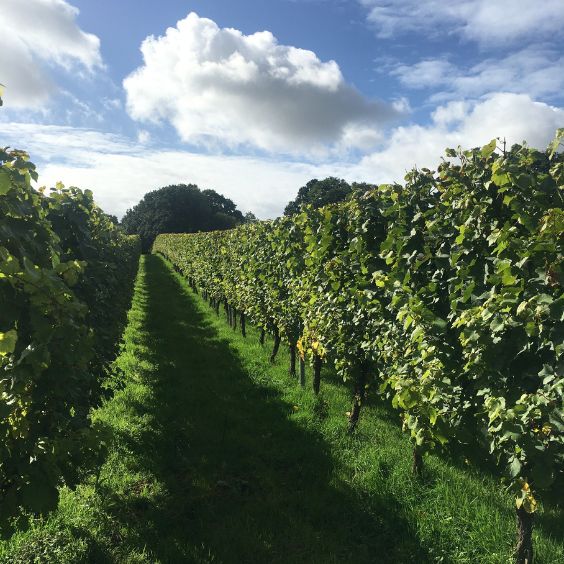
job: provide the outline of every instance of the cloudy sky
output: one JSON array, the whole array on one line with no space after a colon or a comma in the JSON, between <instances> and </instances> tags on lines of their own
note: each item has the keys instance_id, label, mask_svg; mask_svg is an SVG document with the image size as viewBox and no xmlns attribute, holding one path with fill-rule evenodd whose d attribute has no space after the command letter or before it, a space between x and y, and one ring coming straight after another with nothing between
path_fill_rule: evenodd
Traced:
<instances>
[{"instance_id":1,"label":"cloudy sky","mask_svg":"<svg viewBox=\"0 0 564 564\"><path fill-rule=\"evenodd\" d=\"M92 189L104 210L120 216L149 190L173 183L196 183L203 189L211 187L233 199L241 209L263 218L276 216L309 178L332 175L372 183L400 181L411 166L437 166L445 147L482 145L497 136L543 148L564 121L564 0L454 0L214 0L25 0L0 0L0 82L6 86L0 117L0 144L27 150L40 169L40 184L52 185L57 181Z\"/></svg>"}]
</instances>

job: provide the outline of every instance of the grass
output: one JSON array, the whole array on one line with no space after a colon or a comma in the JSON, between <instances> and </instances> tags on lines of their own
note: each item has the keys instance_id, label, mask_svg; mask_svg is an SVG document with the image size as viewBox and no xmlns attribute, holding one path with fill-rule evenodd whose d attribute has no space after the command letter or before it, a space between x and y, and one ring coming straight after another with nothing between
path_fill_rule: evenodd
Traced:
<instances>
[{"instance_id":1,"label":"grass","mask_svg":"<svg viewBox=\"0 0 564 564\"><path fill-rule=\"evenodd\" d=\"M280 351L277 365L268 364L268 351L258 344L258 331L248 326L246 339L226 325L160 257L143 256L122 353L116 363L116 372L124 374L125 386L93 416L111 440L99 477L90 476L74 491L62 489L59 509L48 517L33 520L28 528L0 544L0 561L12 564L33 562L222 563L409 563L413 562L500 563L510 562L515 530L512 500L493 477L434 456L427 457L423 481L411 477L411 448L393 413L378 404L367 405L354 436L346 434L351 391L331 374L324 374L321 395L317 400L309 388L303 389L287 374L285 350ZM538 563L555 564L564 561L563 510L545 508L538 519L534 537Z\"/></svg>"}]
</instances>

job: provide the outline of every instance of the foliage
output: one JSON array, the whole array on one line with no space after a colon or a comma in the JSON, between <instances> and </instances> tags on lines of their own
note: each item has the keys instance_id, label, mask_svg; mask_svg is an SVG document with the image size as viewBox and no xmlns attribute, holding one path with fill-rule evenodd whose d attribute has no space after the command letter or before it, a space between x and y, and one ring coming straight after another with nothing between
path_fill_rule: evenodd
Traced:
<instances>
[{"instance_id":1,"label":"foliage","mask_svg":"<svg viewBox=\"0 0 564 564\"><path fill-rule=\"evenodd\" d=\"M122 224L127 233L140 235L143 252L149 251L156 236L161 233L178 233L229 229L244 222L244 217L231 200L212 190L201 191L195 184L186 185L182 184L164 187L147 193L137 205L127 211L122 220Z\"/></svg>"},{"instance_id":2,"label":"foliage","mask_svg":"<svg viewBox=\"0 0 564 564\"><path fill-rule=\"evenodd\" d=\"M316 208L322 207L326 205L343 201L352 193L352 187L346 181L335 177L329 177L322 180L312 179L299 189L296 198L288 203L284 211L284 215L291 215L298 214L303 205L310 205Z\"/></svg>"},{"instance_id":3,"label":"foliage","mask_svg":"<svg viewBox=\"0 0 564 564\"><path fill-rule=\"evenodd\" d=\"M258 221L258 219L253 212L247 211L244 216L244 221L245 223L249 223Z\"/></svg>"},{"instance_id":4,"label":"foliage","mask_svg":"<svg viewBox=\"0 0 564 564\"><path fill-rule=\"evenodd\" d=\"M116 352L113 342L109 348L102 334L117 336L123 327L123 311L131 295L132 265L139 252L137 243L121 233L110 236L104 231L109 228L105 216L93 205L90 193L60 188L50 198L32 188L31 181L37 179L35 168L24 152L1 150L0 155L0 433L0 522L18 512L21 507L38 513L53 508L58 499L57 486L63 482L71 484L75 481L77 465L83 452L94 447L96 442L89 432L89 409L93 405L102 375L102 366ZM123 265L110 261L110 246L115 250L113 260L123 260L126 270L118 288L108 277L92 282L90 276L105 268L109 271ZM94 291L112 293L113 300L98 304ZM96 245L107 235L107 247Z\"/></svg>"},{"instance_id":5,"label":"foliage","mask_svg":"<svg viewBox=\"0 0 564 564\"><path fill-rule=\"evenodd\" d=\"M477 448L495 456L516 491L516 505L534 513L537 493L550 487L564 466L563 373L564 298L563 243L564 214L562 200L564 158L556 140L545 153L517 144L508 151L498 150L495 139L484 147L467 151L450 149L436 173L426 169L409 172L405 185L383 185L370 192L357 191L348 201L324 207L305 206L298 215L241 227L228 232L191 235L160 235L153 248L171 260L194 284L216 299L236 305L260 326L278 329L290 344L297 343L302 355L319 355L333 362L342 377L355 381L356 404L363 402L365 385L376 387L398 411L419 453L452 444L470 456Z\"/></svg>"},{"instance_id":6,"label":"foliage","mask_svg":"<svg viewBox=\"0 0 564 564\"><path fill-rule=\"evenodd\" d=\"M74 287L74 293L88 308L86 323L93 331L94 358L90 365L94 373L101 373L108 361L116 357L122 332L125 325L133 287L132 282L137 271L140 250L138 237L125 235L115 222L113 217L106 214L95 204L92 192L88 190L83 191L75 187L66 188L59 183L46 200L47 206L47 217L60 240L59 244L63 260L71 258L86 262L85 274Z\"/></svg>"}]
</instances>

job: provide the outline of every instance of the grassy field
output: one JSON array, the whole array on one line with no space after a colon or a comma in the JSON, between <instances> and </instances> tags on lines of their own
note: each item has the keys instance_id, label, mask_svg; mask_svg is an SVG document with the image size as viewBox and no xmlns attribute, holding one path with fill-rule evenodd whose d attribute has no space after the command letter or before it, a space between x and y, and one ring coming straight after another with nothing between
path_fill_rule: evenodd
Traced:
<instances>
[{"instance_id":1,"label":"grassy field","mask_svg":"<svg viewBox=\"0 0 564 564\"><path fill-rule=\"evenodd\" d=\"M0 543L0 562L102 562L349 563L410 562L503 563L510 561L515 528L511 497L492 476L432 456L426 459L426 472L421 482L411 477L411 448L393 413L376 404L367 406L354 437L346 434L350 390L330 374L324 374L321 398L315 399L308 385L304 391L288 376L286 351L281 350L276 366L268 365L268 350L258 345L258 332L249 326L246 339L231 329L159 257L147 256L142 259L123 349L115 371L124 375L125 387L93 415L97 425L105 429L110 439L109 450L98 477L90 476L74 491L62 490L59 510L49 517L32 521L28 530ZM564 515L562 510L544 508L537 521L535 536L538 563L564 563Z\"/></svg>"}]
</instances>

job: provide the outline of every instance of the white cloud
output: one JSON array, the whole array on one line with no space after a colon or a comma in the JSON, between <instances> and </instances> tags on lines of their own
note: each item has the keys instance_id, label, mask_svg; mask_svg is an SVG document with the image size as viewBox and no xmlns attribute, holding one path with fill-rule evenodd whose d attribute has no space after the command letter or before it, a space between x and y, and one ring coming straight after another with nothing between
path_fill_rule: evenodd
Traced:
<instances>
[{"instance_id":1,"label":"white cloud","mask_svg":"<svg viewBox=\"0 0 564 564\"><path fill-rule=\"evenodd\" d=\"M44 162L51 162L58 161L62 158L74 166L87 166L89 156L94 154L135 153L140 147L121 136L94 130L68 126L46 125L35 123L0 123L0 134L4 137L3 145L7 144L14 148L25 150L32 155L32 159L39 159Z\"/></svg>"},{"instance_id":2,"label":"white cloud","mask_svg":"<svg viewBox=\"0 0 564 564\"><path fill-rule=\"evenodd\" d=\"M395 128L386 147L363 158L355 168L355 175L371 182L388 182L400 179L412 166L435 168L446 147L454 147L461 146L466 148L484 145L495 137L505 138L509 146L514 143L520 143L525 140L530 146L544 149L552 138L557 128L564 126L564 109L533 101L527 94L497 93L483 100L477 101L455 101L438 107L432 115L432 121L428 126L414 125Z\"/></svg>"},{"instance_id":3,"label":"white cloud","mask_svg":"<svg viewBox=\"0 0 564 564\"><path fill-rule=\"evenodd\" d=\"M122 103L120 99L116 98L104 97L102 100L102 104L105 109L108 110L120 110L122 107Z\"/></svg>"},{"instance_id":4,"label":"white cloud","mask_svg":"<svg viewBox=\"0 0 564 564\"><path fill-rule=\"evenodd\" d=\"M78 66L90 71L102 65L99 39L94 35L83 31L76 23L77 9L64 0L27 0L23 3L19 0L2 0L0 4L0 81L6 85L4 100L7 107L38 109L45 105L50 95L56 88L48 68L50 64L69 71Z\"/></svg>"},{"instance_id":5,"label":"white cloud","mask_svg":"<svg viewBox=\"0 0 564 564\"><path fill-rule=\"evenodd\" d=\"M397 76L403 85L413 89L431 89L435 91L431 99L435 100L457 97L477 97L492 92L507 91L517 93L526 93L535 98L544 97L559 96L564 89L564 55L541 47L530 47L503 57L486 59L468 68L461 68L444 59L432 59L424 60L412 65L400 64L391 70L390 74Z\"/></svg>"},{"instance_id":6,"label":"white cloud","mask_svg":"<svg viewBox=\"0 0 564 564\"><path fill-rule=\"evenodd\" d=\"M497 44L506 44L525 39L547 36L563 35L564 25L564 3L560 0L546 0L539 2L528 0L459 0L452 2L445 2L441 0L357 0L369 10L368 19L379 37L386 38L402 33L415 33L436 36L455 34L484 45Z\"/></svg>"},{"instance_id":7,"label":"white cloud","mask_svg":"<svg viewBox=\"0 0 564 564\"><path fill-rule=\"evenodd\" d=\"M149 132L145 130L139 130L137 134L137 138L138 142L142 144L146 144L150 142L151 138L151 136Z\"/></svg>"},{"instance_id":8,"label":"white cloud","mask_svg":"<svg viewBox=\"0 0 564 564\"><path fill-rule=\"evenodd\" d=\"M413 89L434 88L441 87L449 82L452 76L457 70L455 66L445 59L427 59L411 65L405 64L400 64L391 69L390 74L397 77L403 85Z\"/></svg>"},{"instance_id":9,"label":"white cloud","mask_svg":"<svg viewBox=\"0 0 564 564\"><path fill-rule=\"evenodd\" d=\"M365 131L360 143L377 138L383 124L400 114L395 106L367 99L345 81L336 61L323 62L313 52L279 44L274 36L267 31L246 35L236 29L220 28L212 21L191 13L160 37L149 36L140 47L145 63L124 80L129 115L138 121L170 122L184 141L198 144L233 148L246 145L268 151L294 153L323 151L331 146L342 148L345 142L355 144L349 133L353 129Z\"/></svg>"}]
</instances>

